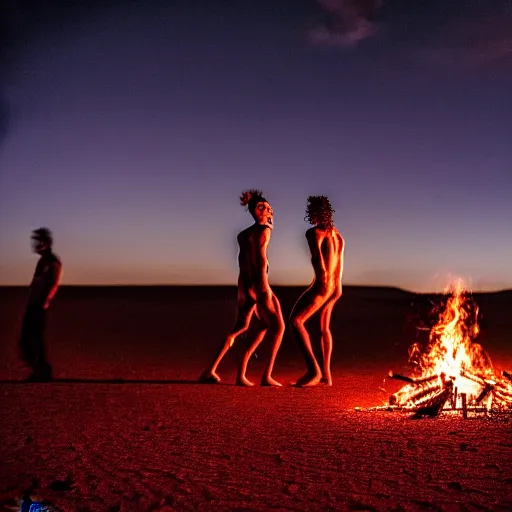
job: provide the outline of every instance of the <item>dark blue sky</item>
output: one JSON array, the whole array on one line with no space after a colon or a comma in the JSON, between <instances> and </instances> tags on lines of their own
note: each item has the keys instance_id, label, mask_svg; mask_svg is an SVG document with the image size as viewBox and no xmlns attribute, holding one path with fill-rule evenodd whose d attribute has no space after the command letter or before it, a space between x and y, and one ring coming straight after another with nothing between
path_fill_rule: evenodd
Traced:
<instances>
[{"instance_id":1,"label":"dark blue sky","mask_svg":"<svg viewBox=\"0 0 512 512\"><path fill-rule=\"evenodd\" d=\"M44 224L54 231L57 251L65 265L64 283L236 283L236 233L252 221L237 202L244 188L261 187L276 212L276 224L269 253L272 284L306 284L312 276L305 238L304 210L307 195L328 194L336 210L335 221L346 240L345 284L388 284L421 291L441 289L450 275L463 275L474 289L512 288L512 128L512 1L315 0L90 2L27 2L11 0L5 4L0 117L0 284L26 284L35 265L29 244L30 230Z\"/></svg>"}]
</instances>

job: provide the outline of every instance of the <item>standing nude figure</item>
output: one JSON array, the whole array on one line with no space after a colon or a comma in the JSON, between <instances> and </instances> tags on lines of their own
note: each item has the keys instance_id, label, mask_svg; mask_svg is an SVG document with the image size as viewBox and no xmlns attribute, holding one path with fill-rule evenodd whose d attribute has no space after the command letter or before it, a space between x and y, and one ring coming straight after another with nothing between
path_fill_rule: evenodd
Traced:
<instances>
[{"instance_id":1,"label":"standing nude figure","mask_svg":"<svg viewBox=\"0 0 512 512\"><path fill-rule=\"evenodd\" d=\"M273 227L273 211L267 200L263 198L261 190L249 190L242 193L240 199L241 205L246 207L254 219L255 223L238 234L237 238L239 246L239 269L237 311L235 325L226 337L210 367L201 375L200 382L220 382L220 378L216 372L218 366L229 349L239 335L247 331L251 319L254 314L266 324L258 331L252 344L245 353L237 377L236 385L249 386L255 385L246 378L247 365L251 356L262 341L268 330L272 352L261 381L262 386L282 386L271 375L273 370L275 359L283 337L285 326L278 298L273 293L268 282L268 270L267 249Z\"/></svg>"},{"instance_id":2,"label":"standing nude figure","mask_svg":"<svg viewBox=\"0 0 512 512\"><path fill-rule=\"evenodd\" d=\"M330 329L330 323L333 307L342 294L342 281L344 246L344 240L333 224L332 215L334 211L327 197L323 196L309 196L308 201L305 220L314 226L306 231L306 238L309 245L314 273L314 277L312 283L296 302L290 317L290 322L293 334L305 358L308 372L297 381L296 385L304 387L317 385L321 382L332 386L332 379L330 366L332 349L332 335ZM306 321L316 312L320 312L321 336L321 345L323 357L322 369L318 364L313 351L309 334L305 326Z\"/></svg>"}]
</instances>

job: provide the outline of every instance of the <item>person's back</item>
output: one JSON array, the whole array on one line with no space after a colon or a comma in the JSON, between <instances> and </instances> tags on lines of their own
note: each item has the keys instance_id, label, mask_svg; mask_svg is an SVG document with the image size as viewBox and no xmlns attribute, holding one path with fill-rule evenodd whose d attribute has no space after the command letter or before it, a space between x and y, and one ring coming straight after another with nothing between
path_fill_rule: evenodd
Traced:
<instances>
[{"instance_id":1,"label":"person's back","mask_svg":"<svg viewBox=\"0 0 512 512\"><path fill-rule=\"evenodd\" d=\"M261 262L258 261L258 243L259 235L264 229L270 229L266 226L258 224L253 224L238 234L237 239L239 247L239 253L238 258L240 274L240 280L246 289L253 289L255 279L263 270L266 274L268 270L268 261L263 262L265 269L260 268Z\"/></svg>"},{"instance_id":2,"label":"person's back","mask_svg":"<svg viewBox=\"0 0 512 512\"><path fill-rule=\"evenodd\" d=\"M311 260L315 275L313 284L318 284L324 289L324 293L331 293L340 282L343 268L343 239L338 231L334 226L325 228L326 227L316 226L306 231L306 237L309 243L311 251Z\"/></svg>"}]
</instances>

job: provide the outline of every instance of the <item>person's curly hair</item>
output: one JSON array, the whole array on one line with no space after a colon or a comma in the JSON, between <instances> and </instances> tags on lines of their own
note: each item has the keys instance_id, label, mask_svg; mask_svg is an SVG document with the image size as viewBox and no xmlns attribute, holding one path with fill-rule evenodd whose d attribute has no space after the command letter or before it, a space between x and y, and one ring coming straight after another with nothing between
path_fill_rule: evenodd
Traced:
<instances>
[{"instance_id":1,"label":"person's curly hair","mask_svg":"<svg viewBox=\"0 0 512 512\"><path fill-rule=\"evenodd\" d=\"M335 211L332 207L330 202L327 196L309 196L307 200L308 202L306 209L306 215L304 219L307 222L313 225L319 225L327 227L333 227L333 214Z\"/></svg>"},{"instance_id":2,"label":"person's curly hair","mask_svg":"<svg viewBox=\"0 0 512 512\"><path fill-rule=\"evenodd\" d=\"M254 213L255 208L258 202L269 202L262 196L263 192L258 189L250 189L243 192L240 196L240 204L245 207L251 214Z\"/></svg>"}]
</instances>

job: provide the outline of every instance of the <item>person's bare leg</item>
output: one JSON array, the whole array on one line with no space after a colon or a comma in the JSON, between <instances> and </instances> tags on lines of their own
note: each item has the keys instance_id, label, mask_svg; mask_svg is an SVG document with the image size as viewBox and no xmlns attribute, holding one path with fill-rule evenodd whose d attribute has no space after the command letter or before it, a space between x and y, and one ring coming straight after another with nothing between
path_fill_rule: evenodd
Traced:
<instances>
[{"instance_id":1,"label":"person's bare leg","mask_svg":"<svg viewBox=\"0 0 512 512\"><path fill-rule=\"evenodd\" d=\"M222 380L216 372L218 366L227 352L233 345L236 338L248 329L250 321L255 309L254 304L249 308L240 305L237 314L237 319L234 327L226 337L224 342L220 347L210 367L204 371L199 380L202 382L219 382Z\"/></svg>"},{"instance_id":2,"label":"person's bare leg","mask_svg":"<svg viewBox=\"0 0 512 512\"><path fill-rule=\"evenodd\" d=\"M307 372L296 381L295 385L302 387L313 386L319 384L322 374L314 353L309 335L305 326L305 322L322 306L322 298L309 289L300 297L293 309L290 318L290 323L293 334L305 358L307 366Z\"/></svg>"},{"instance_id":3,"label":"person's bare leg","mask_svg":"<svg viewBox=\"0 0 512 512\"><path fill-rule=\"evenodd\" d=\"M261 386L275 386L280 387L283 385L275 380L272 376L274 366L276 357L281 344L284 333L284 321L282 326L274 326L271 330L270 338L271 350L270 358L261 380Z\"/></svg>"},{"instance_id":4,"label":"person's bare leg","mask_svg":"<svg viewBox=\"0 0 512 512\"><path fill-rule=\"evenodd\" d=\"M333 342L332 335L330 328L330 320L335 301L330 301L325 307L321 314L321 343L323 358L321 383L327 384L328 386L332 386L331 363L331 358Z\"/></svg>"},{"instance_id":5,"label":"person's bare leg","mask_svg":"<svg viewBox=\"0 0 512 512\"><path fill-rule=\"evenodd\" d=\"M269 330L271 331L270 338L271 354L265 371L261 381L261 386L281 386L283 385L274 379L273 380L272 374L276 357L282 341L285 329L285 325L279 301L274 294L272 297L272 308L271 312L272 317L269 322L270 326Z\"/></svg>"},{"instance_id":6,"label":"person's bare leg","mask_svg":"<svg viewBox=\"0 0 512 512\"><path fill-rule=\"evenodd\" d=\"M332 385L331 364L331 359L333 344L333 340L330 327L332 311L336 303L341 296L341 292L336 291L323 307L321 311L321 317L320 321L321 329L321 344L323 356L322 373L322 377L321 382L330 386Z\"/></svg>"},{"instance_id":7,"label":"person's bare leg","mask_svg":"<svg viewBox=\"0 0 512 512\"><path fill-rule=\"evenodd\" d=\"M300 387L307 387L319 384L322 376L321 370L319 366L313 351L309 335L304 325L306 320L299 318L292 319L293 325L292 329L296 338L300 339L305 352L308 356L308 369L306 373L296 381L296 385Z\"/></svg>"},{"instance_id":8,"label":"person's bare leg","mask_svg":"<svg viewBox=\"0 0 512 512\"><path fill-rule=\"evenodd\" d=\"M258 332L254 341L247 351L245 353L237 377L236 384L242 386L254 386L254 383L250 381L246 378L247 367L250 359L254 352L261 343L268 329L265 327Z\"/></svg>"},{"instance_id":9,"label":"person's bare leg","mask_svg":"<svg viewBox=\"0 0 512 512\"><path fill-rule=\"evenodd\" d=\"M289 320L289 324L292 331L293 337L306 362L307 369L306 373L293 384L298 385L304 380L311 378L315 374L313 362L315 358L310 342L309 346L307 346L302 343L302 339L299 335L295 327L295 326L299 327L298 322L300 312L308 301L307 296L310 295L310 289L307 289L299 298L292 309Z\"/></svg>"}]
</instances>

